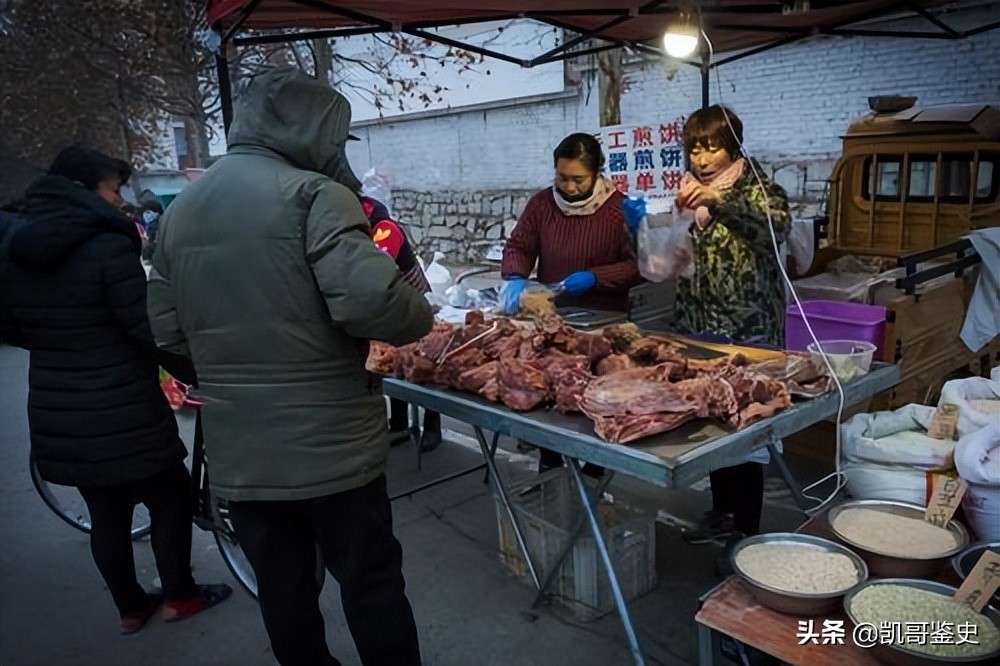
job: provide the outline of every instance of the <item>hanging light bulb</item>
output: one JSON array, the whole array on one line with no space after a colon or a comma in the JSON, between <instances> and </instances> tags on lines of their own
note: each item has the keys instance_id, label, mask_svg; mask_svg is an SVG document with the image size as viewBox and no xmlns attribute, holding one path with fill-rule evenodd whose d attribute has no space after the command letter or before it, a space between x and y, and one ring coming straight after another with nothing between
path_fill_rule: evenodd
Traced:
<instances>
[{"instance_id":1,"label":"hanging light bulb","mask_svg":"<svg viewBox=\"0 0 1000 666\"><path fill-rule=\"evenodd\" d=\"M698 45L699 33L697 26L692 22L690 14L681 13L678 20L671 23L668 27L663 39L664 47L667 53L674 58L684 58L691 55L696 49Z\"/></svg>"}]
</instances>

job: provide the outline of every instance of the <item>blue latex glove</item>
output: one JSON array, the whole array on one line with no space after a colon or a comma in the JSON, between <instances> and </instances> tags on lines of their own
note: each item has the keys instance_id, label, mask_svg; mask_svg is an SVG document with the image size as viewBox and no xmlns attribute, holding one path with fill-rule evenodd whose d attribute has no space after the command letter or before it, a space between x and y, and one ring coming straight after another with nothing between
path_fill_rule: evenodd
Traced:
<instances>
[{"instance_id":1,"label":"blue latex glove","mask_svg":"<svg viewBox=\"0 0 1000 666\"><path fill-rule=\"evenodd\" d=\"M501 289L504 312L509 316L513 316L519 311L520 307L521 296L526 286L527 282L524 278L518 277L506 279Z\"/></svg>"},{"instance_id":2,"label":"blue latex glove","mask_svg":"<svg viewBox=\"0 0 1000 666\"><path fill-rule=\"evenodd\" d=\"M625 219L626 225L634 238L637 234L641 220L646 216L646 200L641 198L626 197L622 203L622 212Z\"/></svg>"},{"instance_id":3,"label":"blue latex glove","mask_svg":"<svg viewBox=\"0 0 1000 666\"><path fill-rule=\"evenodd\" d=\"M596 283L596 277L594 273L590 271L580 271L570 274L561 282L567 293L574 295L582 294L593 288Z\"/></svg>"}]
</instances>

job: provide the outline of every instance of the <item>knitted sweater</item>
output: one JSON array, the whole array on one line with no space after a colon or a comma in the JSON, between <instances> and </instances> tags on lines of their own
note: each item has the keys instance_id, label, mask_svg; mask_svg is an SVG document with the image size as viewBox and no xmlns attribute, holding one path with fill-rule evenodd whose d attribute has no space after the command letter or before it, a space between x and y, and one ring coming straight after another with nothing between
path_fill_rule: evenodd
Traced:
<instances>
[{"instance_id":1,"label":"knitted sweater","mask_svg":"<svg viewBox=\"0 0 1000 666\"><path fill-rule=\"evenodd\" d=\"M537 193L530 199L505 245L501 270L504 278L517 276L528 277L537 264L537 281L547 284L557 283L573 272L590 269L596 276L596 286L588 292L579 296L563 294L557 299L557 306L578 306L596 309L628 311L628 290L641 282L631 239L626 227L621 209L623 195L616 191L593 215L573 216L564 214L555 203L552 189L548 188Z\"/></svg>"}]
</instances>

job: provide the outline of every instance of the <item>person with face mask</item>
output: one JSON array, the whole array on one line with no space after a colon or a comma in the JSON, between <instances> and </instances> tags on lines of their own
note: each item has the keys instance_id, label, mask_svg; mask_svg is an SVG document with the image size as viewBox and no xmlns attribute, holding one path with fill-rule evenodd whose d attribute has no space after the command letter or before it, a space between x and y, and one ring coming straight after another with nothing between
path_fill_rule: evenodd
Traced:
<instances>
[{"instance_id":1,"label":"person with face mask","mask_svg":"<svg viewBox=\"0 0 1000 666\"><path fill-rule=\"evenodd\" d=\"M504 247L501 274L506 282L504 308L509 315L517 312L526 280L537 266L537 281L546 284L562 283L565 291L557 296L556 306L574 306L626 312L629 307L628 290L641 282L632 241L626 228L621 208L624 197L602 172L605 161L599 142L590 134L576 133L564 138L553 151L555 174L554 185L537 193L528 202Z\"/></svg>"},{"instance_id":2,"label":"person with face mask","mask_svg":"<svg viewBox=\"0 0 1000 666\"><path fill-rule=\"evenodd\" d=\"M146 241L143 248L143 258L149 260L155 251L159 220L163 212L163 207L156 201L147 201L140 206L138 213L138 218L145 230L146 237Z\"/></svg>"},{"instance_id":3,"label":"person with face mask","mask_svg":"<svg viewBox=\"0 0 1000 666\"><path fill-rule=\"evenodd\" d=\"M784 339L785 292L777 262L770 226L778 243L784 242L789 224L789 208L785 190L768 180L760 167L742 156L743 124L732 110L716 105L695 111L687 120L681 132L690 171L683 177L676 205L693 219L688 233L693 247L694 276L678 280L674 329L685 334L708 334L738 343L761 344L781 349ZM740 464L710 471L713 507L694 528L685 532L684 539L693 544L712 542L734 545L739 539L759 533L763 499L764 466L769 460L767 449L760 449ZM722 558L715 564L720 575L728 572L728 558Z\"/></svg>"},{"instance_id":4,"label":"person with face mask","mask_svg":"<svg viewBox=\"0 0 1000 666\"><path fill-rule=\"evenodd\" d=\"M361 189L345 155L352 109L345 97L296 68L280 67L250 78L242 94L227 138L228 152L172 201L161 221L150 277L149 311L154 334L160 346L191 358L197 371L210 483L215 496L226 499L236 536L256 576L260 609L275 658L284 666L339 664L327 646L315 574L318 546L327 569L339 582L344 615L363 665L419 666L421 660L417 631L402 572L402 548L394 535L385 474L388 452L388 422L380 378L365 371L370 339L401 347L429 333L434 319L429 302L406 279L391 256L373 243L372 228L356 193Z\"/></svg>"},{"instance_id":5,"label":"person with face mask","mask_svg":"<svg viewBox=\"0 0 1000 666\"><path fill-rule=\"evenodd\" d=\"M544 284L562 283L565 291L556 296L556 305L626 312L629 307L629 289L641 282L632 239L627 229L622 211L623 196L602 172L605 159L599 142L591 134L575 133L564 138L553 151L555 174L553 186L536 193L528 202L504 247L501 274L504 281L505 311L512 316L520 307L520 297L531 273L537 268L536 280ZM562 465L561 457L553 451L541 448L539 471ZM588 465L586 471L596 475L598 469Z\"/></svg>"}]
</instances>

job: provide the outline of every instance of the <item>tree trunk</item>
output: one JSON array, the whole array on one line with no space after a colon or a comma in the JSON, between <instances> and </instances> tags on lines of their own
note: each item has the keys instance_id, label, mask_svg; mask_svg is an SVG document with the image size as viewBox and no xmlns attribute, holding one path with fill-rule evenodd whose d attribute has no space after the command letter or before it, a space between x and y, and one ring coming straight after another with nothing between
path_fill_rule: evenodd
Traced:
<instances>
[{"instance_id":1,"label":"tree trunk","mask_svg":"<svg viewBox=\"0 0 1000 666\"><path fill-rule=\"evenodd\" d=\"M623 50L619 48L597 54L599 93L599 121L601 127L617 125L621 123L621 117L620 106L624 80L622 64Z\"/></svg>"},{"instance_id":2,"label":"tree trunk","mask_svg":"<svg viewBox=\"0 0 1000 666\"><path fill-rule=\"evenodd\" d=\"M316 39L312 41L312 50L314 55L315 69L315 78L326 85L330 85L333 64L333 60L330 45L328 39Z\"/></svg>"}]
</instances>

